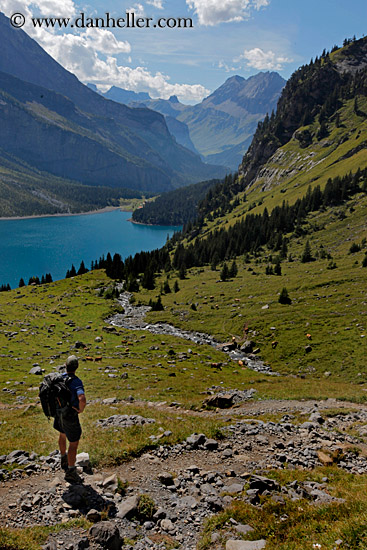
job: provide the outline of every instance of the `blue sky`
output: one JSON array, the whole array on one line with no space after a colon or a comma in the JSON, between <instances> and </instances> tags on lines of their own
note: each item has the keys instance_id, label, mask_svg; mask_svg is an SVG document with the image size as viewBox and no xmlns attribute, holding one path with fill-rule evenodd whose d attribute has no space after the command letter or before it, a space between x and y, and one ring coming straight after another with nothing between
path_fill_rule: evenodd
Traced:
<instances>
[{"instance_id":1,"label":"blue sky","mask_svg":"<svg viewBox=\"0 0 367 550\"><path fill-rule=\"evenodd\" d=\"M362 37L366 31L367 17L367 4L365 0L279 0L90 0L85 3L78 0L64 0L62 8L59 0L1 0L0 9L9 16L16 12L24 13L26 20L24 30L65 67L73 72L84 82L94 83L103 91L114 85L136 91L148 91L152 97L167 98L175 93L181 101L188 103L198 102L219 86L229 77L238 74L246 78L260 71L276 70L286 79L298 67L335 44L341 45L345 37ZM65 29L57 31L43 28L32 28L31 16L58 16L75 18L83 11L86 17L103 17L107 11L114 17L124 17L127 10L143 17L162 18L192 17L193 28L179 29L158 28L122 29Z\"/></svg>"}]
</instances>

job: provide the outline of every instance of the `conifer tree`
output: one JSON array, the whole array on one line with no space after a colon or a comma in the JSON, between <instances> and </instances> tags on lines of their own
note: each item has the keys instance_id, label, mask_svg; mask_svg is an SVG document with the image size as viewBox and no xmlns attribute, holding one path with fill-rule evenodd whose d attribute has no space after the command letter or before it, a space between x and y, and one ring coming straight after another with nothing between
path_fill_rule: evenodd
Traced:
<instances>
[{"instance_id":1,"label":"conifer tree","mask_svg":"<svg viewBox=\"0 0 367 550\"><path fill-rule=\"evenodd\" d=\"M277 258L274 265L274 274L278 276L282 275L281 274L281 265L280 260L281 259Z\"/></svg>"},{"instance_id":2,"label":"conifer tree","mask_svg":"<svg viewBox=\"0 0 367 550\"><path fill-rule=\"evenodd\" d=\"M234 259L233 261L229 271L229 278L235 278L237 276L238 270L237 265Z\"/></svg>"},{"instance_id":3,"label":"conifer tree","mask_svg":"<svg viewBox=\"0 0 367 550\"><path fill-rule=\"evenodd\" d=\"M179 272L179 277L182 281L183 280L186 278L187 270L186 272L186 267L185 263L182 263Z\"/></svg>"},{"instance_id":4,"label":"conifer tree","mask_svg":"<svg viewBox=\"0 0 367 550\"><path fill-rule=\"evenodd\" d=\"M226 281L228 279L229 275L229 270L227 265L225 261L222 268L222 269L220 273L220 277L222 281Z\"/></svg>"},{"instance_id":5,"label":"conifer tree","mask_svg":"<svg viewBox=\"0 0 367 550\"><path fill-rule=\"evenodd\" d=\"M309 240L307 240L305 244L303 252L301 258L301 262L303 263L307 263L312 261L313 260L311 248Z\"/></svg>"}]
</instances>

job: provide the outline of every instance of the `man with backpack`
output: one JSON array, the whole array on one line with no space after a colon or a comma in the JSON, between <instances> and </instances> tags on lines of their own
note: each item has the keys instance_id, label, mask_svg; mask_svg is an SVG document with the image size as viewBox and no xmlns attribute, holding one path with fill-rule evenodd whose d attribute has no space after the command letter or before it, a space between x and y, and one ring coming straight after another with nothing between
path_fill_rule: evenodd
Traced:
<instances>
[{"instance_id":1,"label":"man with backpack","mask_svg":"<svg viewBox=\"0 0 367 550\"><path fill-rule=\"evenodd\" d=\"M65 480L71 483L77 483L81 481L75 466L77 450L82 431L81 428L78 415L84 411L86 404L86 399L82 381L75 375L78 365L78 361L77 356L73 355L68 357L65 364L66 368L66 372L61 376L65 377L66 384L71 392L70 402L62 407L56 407L55 417L53 426L59 433L59 447L61 455L61 467L65 472ZM67 439L69 442L69 447L67 452Z\"/></svg>"}]
</instances>

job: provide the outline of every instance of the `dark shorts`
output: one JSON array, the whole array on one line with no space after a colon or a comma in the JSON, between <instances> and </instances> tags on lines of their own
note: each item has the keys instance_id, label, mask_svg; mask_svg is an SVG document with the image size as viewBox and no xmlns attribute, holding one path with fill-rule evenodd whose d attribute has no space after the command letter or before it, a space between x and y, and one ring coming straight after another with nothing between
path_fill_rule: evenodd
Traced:
<instances>
[{"instance_id":1,"label":"dark shorts","mask_svg":"<svg viewBox=\"0 0 367 550\"><path fill-rule=\"evenodd\" d=\"M65 434L69 442L74 442L79 441L82 431L79 419L78 413L72 409L65 411L62 409L56 412L53 427L58 431Z\"/></svg>"}]
</instances>

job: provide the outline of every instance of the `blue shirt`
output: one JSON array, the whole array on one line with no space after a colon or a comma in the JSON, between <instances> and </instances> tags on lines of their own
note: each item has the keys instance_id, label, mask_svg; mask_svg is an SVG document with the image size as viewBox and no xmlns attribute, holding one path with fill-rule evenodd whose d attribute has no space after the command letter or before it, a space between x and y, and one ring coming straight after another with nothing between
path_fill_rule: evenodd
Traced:
<instances>
[{"instance_id":1,"label":"blue shirt","mask_svg":"<svg viewBox=\"0 0 367 550\"><path fill-rule=\"evenodd\" d=\"M67 384L69 388L71 391L72 396L71 397L71 406L76 408L79 409L79 395L81 395L85 394L84 387L82 381L74 374L63 373L63 376L68 377L66 376L71 376L72 378Z\"/></svg>"}]
</instances>

